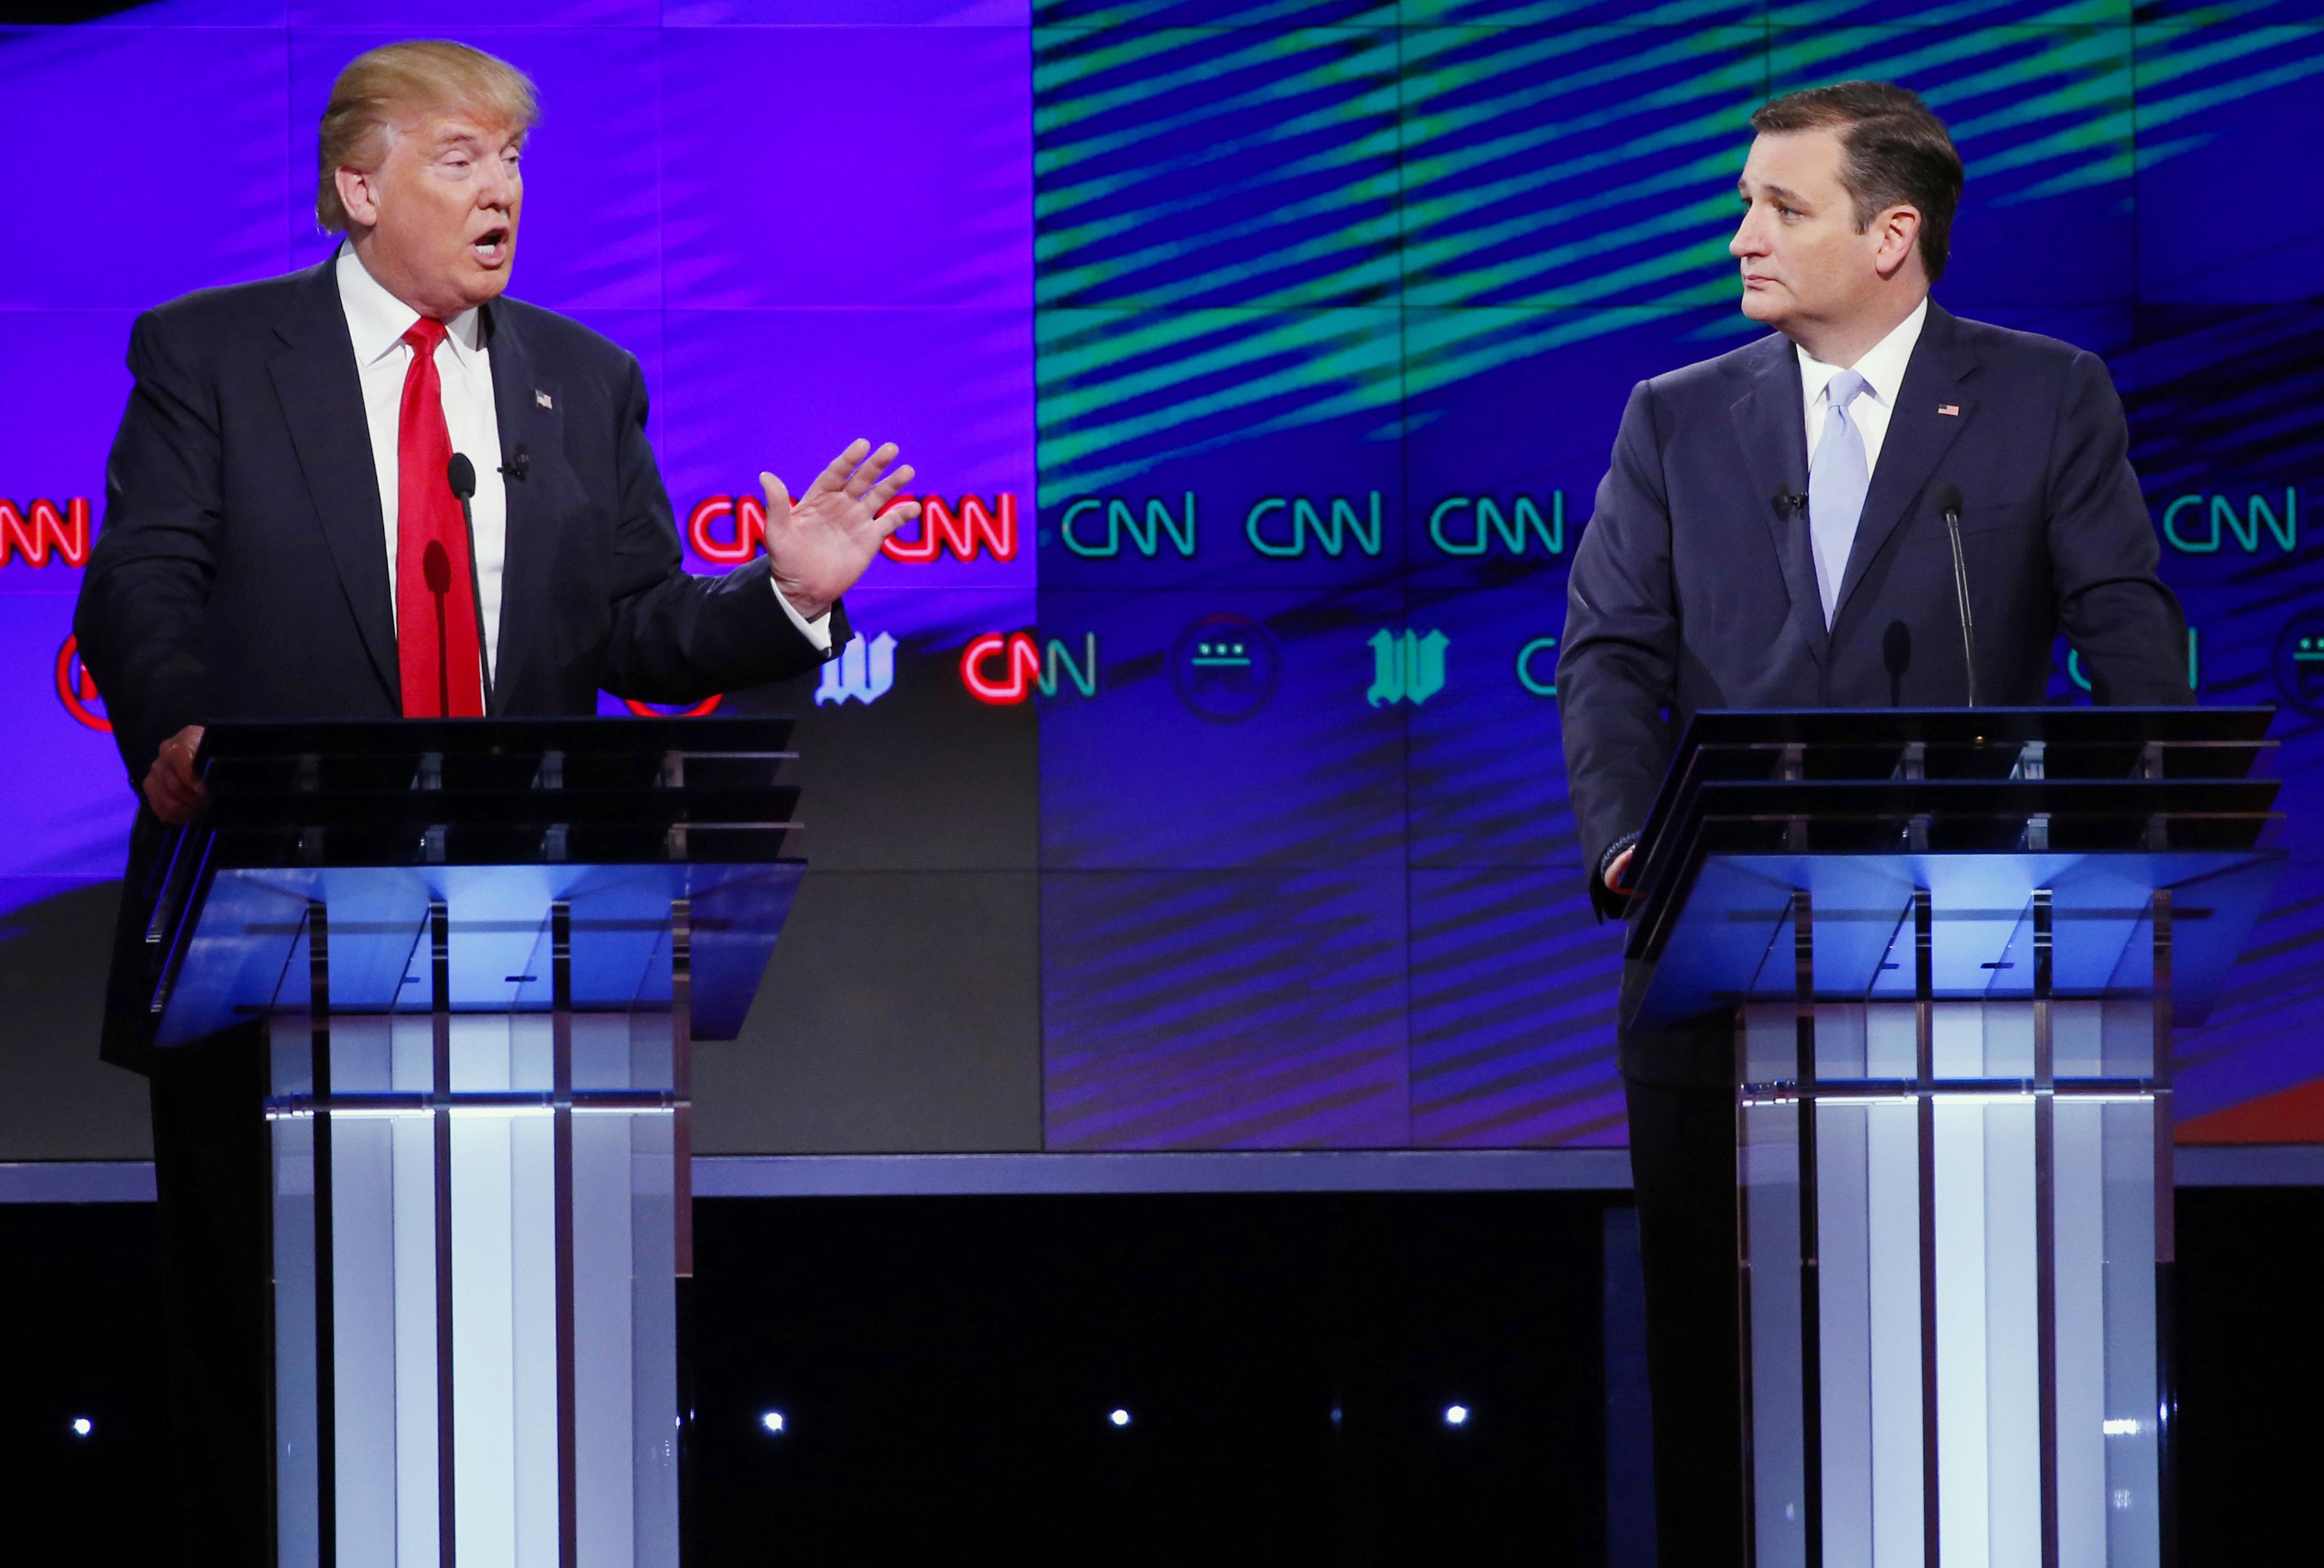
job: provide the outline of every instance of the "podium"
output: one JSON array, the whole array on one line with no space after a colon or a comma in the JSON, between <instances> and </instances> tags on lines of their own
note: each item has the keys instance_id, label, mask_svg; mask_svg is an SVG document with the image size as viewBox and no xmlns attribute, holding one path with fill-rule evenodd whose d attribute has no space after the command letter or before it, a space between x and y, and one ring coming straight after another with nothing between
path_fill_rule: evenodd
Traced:
<instances>
[{"instance_id":1,"label":"podium","mask_svg":"<svg viewBox=\"0 0 2324 1568\"><path fill-rule=\"evenodd\" d=\"M1702 712L1683 736L1644 832L1627 956L1653 963L1632 1019L1645 1028L1731 1015L1735 1028L1747 1516L1758 1565L2160 1564L2176 1561L2172 1495L2172 1030L2207 1014L2273 884L2282 853L2263 846L2276 784L2250 775L2269 743L2266 708Z\"/></svg>"},{"instance_id":2,"label":"podium","mask_svg":"<svg viewBox=\"0 0 2324 1568\"><path fill-rule=\"evenodd\" d=\"M148 931L159 1049L255 1024L270 1048L274 1338L273 1456L278 1561L283 1567L679 1563L682 1439L678 1279L691 1274L688 1059L693 1038L733 1038L746 1014L804 868L786 853L797 790L779 782L788 721L705 718L215 725L198 758L209 799L164 860Z\"/></svg>"}]
</instances>

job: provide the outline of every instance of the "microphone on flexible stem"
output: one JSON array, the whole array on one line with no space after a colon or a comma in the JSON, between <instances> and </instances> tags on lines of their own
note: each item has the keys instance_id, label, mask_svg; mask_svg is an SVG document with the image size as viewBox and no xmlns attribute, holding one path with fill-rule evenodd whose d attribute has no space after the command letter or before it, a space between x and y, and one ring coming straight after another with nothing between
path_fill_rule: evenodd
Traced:
<instances>
[{"instance_id":1,"label":"microphone on flexible stem","mask_svg":"<svg viewBox=\"0 0 2324 1568\"><path fill-rule=\"evenodd\" d=\"M451 582L448 557L440 541L431 540L426 545L422 559L424 582L433 598L437 624L436 643L438 652L439 716L449 716L447 649L446 645L446 597Z\"/></svg>"},{"instance_id":2,"label":"microphone on flexible stem","mask_svg":"<svg viewBox=\"0 0 2324 1568\"><path fill-rule=\"evenodd\" d=\"M1885 631L1882 646L1884 664L1888 675L1892 706L1902 707L1901 687L1903 678L1911 666L1912 642L1910 629L1902 620L1894 620Z\"/></svg>"},{"instance_id":3,"label":"microphone on flexible stem","mask_svg":"<svg viewBox=\"0 0 2324 1568\"><path fill-rule=\"evenodd\" d=\"M492 675L485 650L483 604L478 571L472 502L477 484L475 465L465 454L454 452L447 464L447 480L460 504L468 537L467 554L471 577L472 602L475 606L481 687L486 711L492 710ZM522 448L519 447L518 463L522 465ZM442 646L439 624L439 650Z\"/></svg>"},{"instance_id":4,"label":"microphone on flexible stem","mask_svg":"<svg viewBox=\"0 0 2324 1568\"><path fill-rule=\"evenodd\" d=\"M1947 482L1937 490L1936 499L1947 526L1952 559L1959 615L1961 629L1967 679L1968 706L1978 706L1975 662L1972 609L1960 523L1963 503L1959 486Z\"/></svg>"}]
</instances>

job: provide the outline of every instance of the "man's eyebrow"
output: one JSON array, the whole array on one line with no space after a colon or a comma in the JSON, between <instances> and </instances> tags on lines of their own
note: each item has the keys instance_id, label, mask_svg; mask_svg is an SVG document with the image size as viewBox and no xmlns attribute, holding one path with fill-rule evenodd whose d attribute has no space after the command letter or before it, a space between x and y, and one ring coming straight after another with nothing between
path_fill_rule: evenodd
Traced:
<instances>
[{"instance_id":1,"label":"man's eyebrow","mask_svg":"<svg viewBox=\"0 0 2324 1568\"><path fill-rule=\"evenodd\" d=\"M1809 205L1805 198L1780 185L1769 184L1762 188L1764 193L1772 198L1794 207L1805 207ZM1748 199L1751 194L1747 179L1738 178L1737 189L1738 193Z\"/></svg>"},{"instance_id":2,"label":"man's eyebrow","mask_svg":"<svg viewBox=\"0 0 2324 1568\"><path fill-rule=\"evenodd\" d=\"M471 127L448 129L438 136L435 145L438 152L459 146L483 147L490 143L493 133ZM530 128L521 128L504 137L503 145L521 147L527 139Z\"/></svg>"}]
</instances>

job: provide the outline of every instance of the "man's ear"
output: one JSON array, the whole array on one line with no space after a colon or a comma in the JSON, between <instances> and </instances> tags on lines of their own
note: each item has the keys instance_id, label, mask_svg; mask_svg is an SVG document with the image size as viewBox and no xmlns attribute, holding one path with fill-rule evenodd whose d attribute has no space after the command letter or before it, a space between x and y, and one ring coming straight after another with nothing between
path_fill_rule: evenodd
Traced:
<instances>
[{"instance_id":1,"label":"man's ear","mask_svg":"<svg viewBox=\"0 0 2324 1568\"><path fill-rule=\"evenodd\" d=\"M1922 217L1917 208L1904 203L1887 208L1875 219L1873 229L1877 241L1874 259L1877 271L1883 279L1892 279L1916 254Z\"/></svg>"},{"instance_id":2,"label":"man's ear","mask_svg":"<svg viewBox=\"0 0 2324 1568\"><path fill-rule=\"evenodd\" d=\"M374 171L367 171L342 164L335 171L335 182L340 201L352 225L366 228L376 226L378 217Z\"/></svg>"}]
</instances>

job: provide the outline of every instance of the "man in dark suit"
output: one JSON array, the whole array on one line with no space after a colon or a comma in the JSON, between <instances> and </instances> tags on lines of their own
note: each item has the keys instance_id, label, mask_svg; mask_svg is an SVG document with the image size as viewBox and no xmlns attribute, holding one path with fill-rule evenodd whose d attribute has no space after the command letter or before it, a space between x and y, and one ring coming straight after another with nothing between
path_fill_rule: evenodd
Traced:
<instances>
[{"instance_id":1,"label":"man in dark suit","mask_svg":"<svg viewBox=\"0 0 2324 1568\"><path fill-rule=\"evenodd\" d=\"M1597 907L1620 914L1633 848L1679 732L1702 709L2043 704L2060 630L2079 651L2098 702L2163 705L2190 701L2181 613L2157 576L2158 548L2127 454L2125 419L2102 363L2069 344L1951 317L1928 298L1942 271L1963 169L1945 129L1914 94L1888 84L1858 82L1793 94L1763 106L1738 189L1744 213L1729 250L1741 261L1744 312L1775 335L1636 387L1570 575L1569 613L1557 679L1571 794ZM1685 1029L1618 1028L1646 1288L1662 1561L1692 1568L1742 1561L1732 1027L1719 1018ZM1957 514L1974 635L1973 688L1947 512ZM1624 973L1624 1020L1646 979L1635 964Z\"/></svg>"},{"instance_id":2,"label":"man in dark suit","mask_svg":"<svg viewBox=\"0 0 2324 1568\"><path fill-rule=\"evenodd\" d=\"M591 714L599 691L676 704L809 670L849 641L839 602L890 530L918 514L893 446L851 445L797 503L766 474L768 557L716 578L687 574L668 499L645 438L646 393L635 358L574 321L503 298L521 211L521 152L537 112L530 82L507 64L458 44L424 42L371 51L341 74L321 125L318 216L347 242L323 264L288 277L188 296L138 318L127 358L136 382L109 461L106 520L86 575L75 630L142 802L134 826L104 1041L106 1058L151 1073L174 1433L191 1561L271 1562L267 1211L270 1185L263 1043L248 1029L155 1053L146 1011L142 898L166 829L199 807L195 761L204 726L222 720Z\"/></svg>"}]
</instances>

